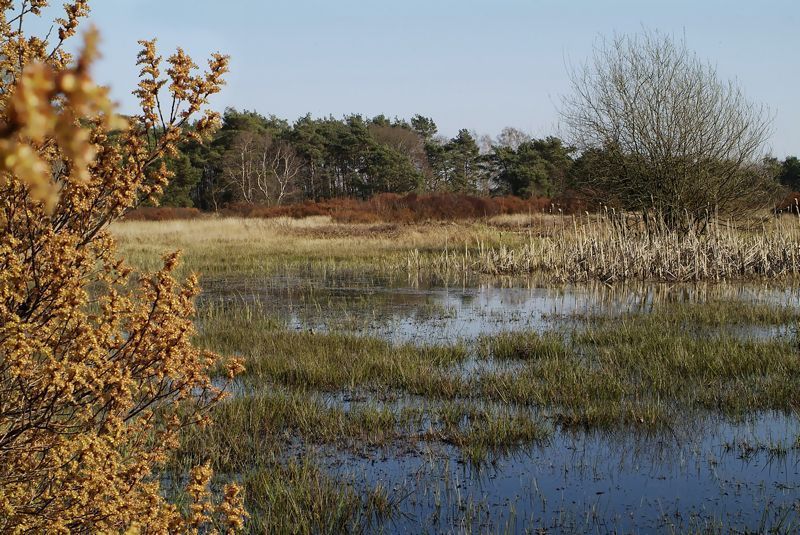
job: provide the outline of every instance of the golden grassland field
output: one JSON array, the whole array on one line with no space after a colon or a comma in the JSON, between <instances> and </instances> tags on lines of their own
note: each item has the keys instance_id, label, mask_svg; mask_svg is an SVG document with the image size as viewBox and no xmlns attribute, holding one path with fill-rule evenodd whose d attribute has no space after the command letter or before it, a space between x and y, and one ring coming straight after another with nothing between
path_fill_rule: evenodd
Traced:
<instances>
[{"instance_id":1,"label":"golden grassland field","mask_svg":"<svg viewBox=\"0 0 800 535\"><path fill-rule=\"evenodd\" d=\"M331 450L355 452L411 450L420 446L454 448L463 462L478 468L568 432L639 433L681 437L691 434L692 424L710 416L735 420L771 411L795 417L800 409L800 362L797 336L748 336L746 332L769 333L799 324L800 308L784 302L747 302L714 297L704 302L655 301L648 313L575 313L541 332L512 330L468 341L395 343L357 331L298 329L255 303L207 299L198 306L196 343L221 355L243 357L247 369L234 386L233 396L212 410L215 426L187 431L171 465L177 473L208 459L221 479L233 477L244 482L251 531L273 533L371 531L396 514L404 497L379 483L365 488L337 477L325 468ZM140 270L157 269L163 252L182 250L183 270L201 273L201 280L223 285L241 278L265 278L287 272L378 274L407 281L432 276L438 283L507 274L538 277L550 284L574 281L671 280L736 281L777 280L791 286L800 266L800 223L795 219L766 219L745 230L715 223L707 234L648 234L637 228L622 228L598 216L570 217L513 215L461 223L387 224L339 224L324 216L304 219L200 219L181 221L116 223L112 228L123 255ZM800 435L781 441L748 443L747 447L782 457L800 448ZM465 505L457 528L468 532L481 524ZM771 526L788 532L798 525L781 509ZM723 530L726 523L705 519L695 529Z\"/></svg>"},{"instance_id":2,"label":"golden grassland field","mask_svg":"<svg viewBox=\"0 0 800 535\"><path fill-rule=\"evenodd\" d=\"M207 276L268 274L289 266L356 268L392 271L405 269L408 257L416 252L423 254L477 247L481 243L491 246L521 245L526 235L517 233L517 225L525 223L525 216L504 216L496 219L497 224L510 226L514 230L504 232L496 227L482 223L379 224L357 224L335 223L327 215L302 219L279 218L265 219L217 218L155 222L136 221L117 223L111 229L119 243L122 255L139 268L152 269L159 265L161 253L177 249L182 250L185 269L198 271Z\"/></svg>"},{"instance_id":3,"label":"golden grassland field","mask_svg":"<svg viewBox=\"0 0 800 535\"><path fill-rule=\"evenodd\" d=\"M650 230L624 219L588 213L582 216L532 215L502 215L475 221L405 224L383 223L361 224L334 223L327 215L300 219L281 218L265 219L216 218L155 222L130 221L112 226L123 256L140 269L157 269L161 254L178 249L183 252L184 270L194 270L206 276L267 274L293 267L356 269L382 273L435 274L446 279L473 274L534 276L555 282L682 281L726 281L794 278L800 274L800 219L792 215L781 217L766 216L743 224L712 220L705 232Z\"/></svg>"}]
</instances>

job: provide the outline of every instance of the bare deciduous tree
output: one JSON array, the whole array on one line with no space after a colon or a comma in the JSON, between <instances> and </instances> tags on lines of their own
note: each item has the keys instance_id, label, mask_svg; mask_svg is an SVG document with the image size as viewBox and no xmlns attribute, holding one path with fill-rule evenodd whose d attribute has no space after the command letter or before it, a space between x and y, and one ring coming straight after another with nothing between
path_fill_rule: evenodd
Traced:
<instances>
[{"instance_id":1,"label":"bare deciduous tree","mask_svg":"<svg viewBox=\"0 0 800 535\"><path fill-rule=\"evenodd\" d=\"M531 141L531 136L524 132L514 127L507 126L503 128L501 132L498 136L494 145L505 148L509 148L515 151L524 143Z\"/></svg>"},{"instance_id":2,"label":"bare deciduous tree","mask_svg":"<svg viewBox=\"0 0 800 535\"><path fill-rule=\"evenodd\" d=\"M303 166L300 158L295 150L289 143L282 141L272 143L270 152L271 156L271 164L270 162L271 176L265 182L261 190L265 195L265 197L274 199L275 204L281 204L289 193L291 193L295 186L295 179Z\"/></svg>"},{"instance_id":3,"label":"bare deciduous tree","mask_svg":"<svg viewBox=\"0 0 800 535\"><path fill-rule=\"evenodd\" d=\"M370 135L377 141L390 147L408 158L416 170L427 175L431 173L430 164L425 149L425 141L420 134L410 129L397 126L391 126L372 124L369 128Z\"/></svg>"},{"instance_id":4,"label":"bare deciduous tree","mask_svg":"<svg viewBox=\"0 0 800 535\"><path fill-rule=\"evenodd\" d=\"M251 204L265 204L276 205L281 204L294 188L296 178L302 167L301 159L291 145L283 141L275 140L271 135L245 131L238 134L230 149L224 157L223 170L224 177L235 190L242 201Z\"/></svg>"},{"instance_id":5,"label":"bare deciduous tree","mask_svg":"<svg viewBox=\"0 0 800 535\"><path fill-rule=\"evenodd\" d=\"M605 200L622 208L647 212L654 208L671 229L688 224L702 225L714 213L728 215L761 205L769 200L772 189L759 164L771 127L771 116L766 108L748 100L736 82L720 80L713 66L701 60L687 48L685 42L655 31L631 36L616 36L610 40L602 40L590 62L571 72L573 94L563 100L562 116L572 142L581 150L602 153L604 164L595 168L583 184Z\"/></svg>"}]
</instances>

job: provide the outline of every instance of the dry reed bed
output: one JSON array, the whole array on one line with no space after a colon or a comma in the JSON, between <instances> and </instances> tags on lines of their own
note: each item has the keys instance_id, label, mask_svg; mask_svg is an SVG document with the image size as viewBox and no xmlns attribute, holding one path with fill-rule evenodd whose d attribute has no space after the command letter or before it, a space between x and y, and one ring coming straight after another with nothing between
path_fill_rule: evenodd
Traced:
<instances>
[{"instance_id":1,"label":"dry reed bed","mask_svg":"<svg viewBox=\"0 0 800 535\"><path fill-rule=\"evenodd\" d=\"M796 278L800 273L800 228L796 219L762 225L757 231L737 230L728 224L712 223L705 232L646 231L641 228L632 228L603 219L586 217L582 220L565 217L550 235L529 236L528 241L519 246L486 247L479 243L477 248L467 248L426 255L413 251L406 257L406 269L413 271L431 270L442 274L468 271L494 275L523 275L536 274L557 282L578 282L599 281L607 283L623 281L709 282Z\"/></svg>"}]
</instances>

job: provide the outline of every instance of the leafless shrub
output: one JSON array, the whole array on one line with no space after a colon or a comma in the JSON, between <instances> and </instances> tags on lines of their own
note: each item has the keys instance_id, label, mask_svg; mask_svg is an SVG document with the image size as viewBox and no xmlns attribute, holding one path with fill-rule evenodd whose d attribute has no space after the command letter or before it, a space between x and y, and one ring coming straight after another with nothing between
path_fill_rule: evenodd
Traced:
<instances>
[{"instance_id":1,"label":"leafless shrub","mask_svg":"<svg viewBox=\"0 0 800 535\"><path fill-rule=\"evenodd\" d=\"M771 116L765 107L748 100L736 82L721 80L713 67L688 50L684 42L656 32L645 32L639 35L619 36L600 42L591 61L571 72L572 94L563 100L562 117L572 142L582 151L591 151L602 156L582 185L605 197L603 201L624 209L646 211L655 209L670 226L676 228L688 221L701 228L713 215L728 217L750 208L769 206L776 191L760 165L764 144L771 131Z\"/></svg>"}]
</instances>

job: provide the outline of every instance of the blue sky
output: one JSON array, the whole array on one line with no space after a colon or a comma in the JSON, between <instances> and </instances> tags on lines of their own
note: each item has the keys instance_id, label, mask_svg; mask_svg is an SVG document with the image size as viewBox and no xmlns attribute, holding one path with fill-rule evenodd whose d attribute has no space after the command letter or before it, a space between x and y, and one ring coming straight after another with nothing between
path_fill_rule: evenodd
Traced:
<instances>
[{"instance_id":1,"label":"blue sky","mask_svg":"<svg viewBox=\"0 0 800 535\"><path fill-rule=\"evenodd\" d=\"M557 132L559 99L568 89L566 66L587 59L598 36L640 31L643 27L686 37L688 46L715 65L722 76L737 79L751 99L767 104L776 116L770 146L775 155L800 154L800 0L755 1L727 0L638 0L336 0L230 0L226 2L199 0L94 0L91 20L102 30L105 58L95 71L99 81L110 84L124 111L133 109L129 92L136 80L136 39L157 37L164 54L181 44L197 61L215 50L232 55L228 87L212 103L218 109L231 106L294 119L309 112L316 116L355 113L408 117L418 113L433 117L444 135L453 135L462 127L493 135L509 124L539 137Z\"/></svg>"}]
</instances>

